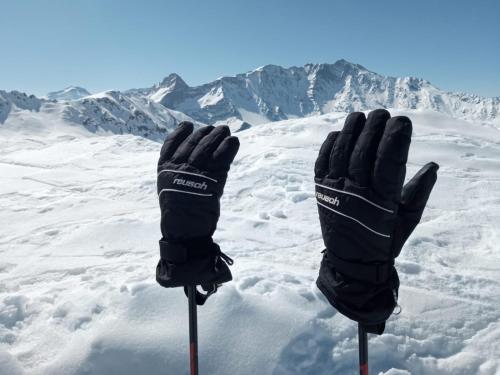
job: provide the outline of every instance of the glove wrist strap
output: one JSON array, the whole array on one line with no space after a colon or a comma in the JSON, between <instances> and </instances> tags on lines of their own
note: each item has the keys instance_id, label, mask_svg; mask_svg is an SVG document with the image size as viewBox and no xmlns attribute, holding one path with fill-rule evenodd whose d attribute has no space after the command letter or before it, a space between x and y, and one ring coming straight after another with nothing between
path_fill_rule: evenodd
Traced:
<instances>
[{"instance_id":1,"label":"glove wrist strap","mask_svg":"<svg viewBox=\"0 0 500 375\"><path fill-rule=\"evenodd\" d=\"M392 262L380 262L364 263L345 260L337 256L331 251L326 250L327 259L330 264L339 272L357 280L369 282L375 284L385 283L391 274L394 263Z\"/></svg>"},{"instance_id":2,"label":"glove wrist strap","mask_svg":"<svg viewBox=\"0 0 500 375\"><path fill-rule=\"evenodd\" d=\"M200 238L179 242L170 241L163 239L159 240L160 255L161 259L169 262L178 264L185 263L192 259L204 258L210 256L217 255L220 251L218 245L213 242L212 238L208 237L206 238Z\"/></svg>"}]
</instances>

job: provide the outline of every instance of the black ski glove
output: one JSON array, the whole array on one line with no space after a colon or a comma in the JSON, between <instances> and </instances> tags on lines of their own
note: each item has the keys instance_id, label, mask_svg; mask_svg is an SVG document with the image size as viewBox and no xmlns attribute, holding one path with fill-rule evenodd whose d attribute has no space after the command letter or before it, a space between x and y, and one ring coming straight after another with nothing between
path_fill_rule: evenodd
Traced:
<instances>
[{"instance_id":1,"label":"black ski glove","mask_svg":"<svg viewBox=\"0 0 500 375\"><path fill-rule=\"evenodd\" d=\"M393 261L399 255L403 245L419 222L437 177L438 164L432 162L425 165L403 188L406 166L412 131L412 123L406 116L391 117L388 111L381 109L369 113L367 120L363 113L355 112L348 116L342 131L330 133L321 148L315 166L316 196L323 238L326 248L317 281L318 287L336 309L346 316L364 325L368 332L382 334L386 322L397 304L399 280Z\"/></svg>"},{"instance_id":2,"label":"black ski glove","mask_svg":"<svg viewBox=\"0 0 500 375\"><path fill-rule=\"evenodd\" d=\"M163 145L158 163L157 186L161 211L161 222L160 259L156 272L156 281L164 287L190 286L201 285L205 290L215 291L218 285L232 279L231 273L226 263L232 264L232 260L220 251L219 247L212 239L220 214L220 201L230 166L239 148L238 138L231 135L228 126L212 126L202 127L193 133L193 124L189 122L182 122L175 131L168 136Z\"/></svg>"}]
</instances>

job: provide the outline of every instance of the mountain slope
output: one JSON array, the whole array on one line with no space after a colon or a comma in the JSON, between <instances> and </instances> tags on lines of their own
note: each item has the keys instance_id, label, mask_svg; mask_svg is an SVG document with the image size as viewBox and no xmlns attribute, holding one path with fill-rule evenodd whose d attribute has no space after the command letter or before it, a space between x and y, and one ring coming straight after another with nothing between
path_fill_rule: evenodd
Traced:
<instances>
[{"instance_id":1,"label":"mountain slope","mask_svg":"<svg viewBox=\"0 0 500 375\"><path fill-rule=\"evenodd\" d=\"M238 119L253 124L334 112L346 112L372 109L380 107L400 109L419 109L432 110L456 117L470 120L491 121L499 116L500 110L500 98L484 98L474 95L444 92L422 79L408 77L400 78L383 76L368 70L360 65L351 63L345 60L340 60L332 64L308 64L302 67L285 68L273 65L267 65L250 72L230 77L224 77L200 86L190 87L176 74L169 75L162 83L146 92L151 100L158 102L169 108L176 109L202 122L211 124L232 119Z\"/></svg>"},{"instance_id":2,"label":"mountain slope","mask_svg":"<svg viewBox=\"0 0 500 375\"><path fill-rule=\"evenodd\" d=\"M4 123L12 112L21 110L32 111L38 111L44 101L40 99L33 95L29 95L16 91L7 92L0 89L0 124Z\"/></svg>"}]
</instances>

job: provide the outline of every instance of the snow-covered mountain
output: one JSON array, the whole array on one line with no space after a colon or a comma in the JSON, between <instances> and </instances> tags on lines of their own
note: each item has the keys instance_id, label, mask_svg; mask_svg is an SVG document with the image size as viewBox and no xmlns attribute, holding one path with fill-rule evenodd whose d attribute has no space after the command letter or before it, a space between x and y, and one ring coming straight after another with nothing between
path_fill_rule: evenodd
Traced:
<instances>
[{"instance_id":1,"label":"snow-covered mountain","mask_svg":"<svg viewBox=\"0 0 500 375\"><path fill-rule=\"evenodd\" d=\"M200 86L190 87L176 74L169 75L158 85L149 90L142 90L141 94L146 94L152 100L160 103L167 107L183 112L201 122L212 124L222 121L238 119L253 124L334 112L348 112L358 110L367 110L381 107L400 109L419 109L432 110L456 117L470 120L491 121L500 115L500 97L488 98L460 93L444 92L425 80L411 77L388 77L372 72L360 65L343 60L339 60L333 64L308 64L302 67L284 68L280 66L268 65L249 72L231 77L224 77Z\"/></svg>"},{"instance_id":2,"label":"snow-covered mountain","mask_svg":"<svg viewBox=\"0 0 500 375\"><path fill-rule=\"evenodd\" d=\"M91 95L87 90L81 87L75 86L71 86L62 90L50 92L46 95L47 99L51 100L66 101L71 101L80 99L85 97Z\"/></svg>"},{"instance_id":3,"label":"snow-covered mountain","mask_svg":"<svg viewBox=\"0 0 500 375\"><path fill-rule=\"evenodd\" d=\"M138 135L155 140L162 140L169 129L173 129L179 122L186 120L197 122L185 114L169 109L158 103L153 102L144 96L134 95L128 95L115 91L110 91L92 95L76 101L54 101L40 98L15 91L7 92L0 90L0 126L8 121L19 124L18 117L37 117L37 121L64 122L69 124L80 125L93 132L110 132L116 134L131 134Z\"/></svg>"}]
</instances>

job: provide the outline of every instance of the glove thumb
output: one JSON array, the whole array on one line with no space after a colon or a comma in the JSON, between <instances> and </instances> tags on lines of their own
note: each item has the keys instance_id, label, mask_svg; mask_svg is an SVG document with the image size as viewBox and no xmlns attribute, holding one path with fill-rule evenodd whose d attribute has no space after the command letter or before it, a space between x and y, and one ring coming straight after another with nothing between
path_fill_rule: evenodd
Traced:
<instances>
[{"instance_id":1,"label":"glove thumb","mask_svg":"<svg viewBox=\"0 0 500 375\"><path fill-rule=\"evenodd\" d=\"M437 171L439 167L438 163L430 162L420 169L416 174L403 188L398 214L398 221L394 235L394 239L393 248L398 252L393 257L397 257L402 247L419 222L421 218L426 205L434 185L437 179Z\"/></svg>"}]
</instances>

